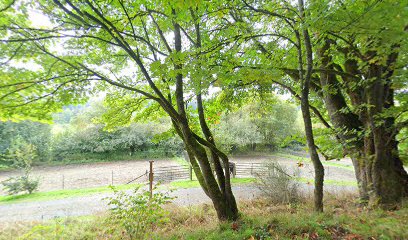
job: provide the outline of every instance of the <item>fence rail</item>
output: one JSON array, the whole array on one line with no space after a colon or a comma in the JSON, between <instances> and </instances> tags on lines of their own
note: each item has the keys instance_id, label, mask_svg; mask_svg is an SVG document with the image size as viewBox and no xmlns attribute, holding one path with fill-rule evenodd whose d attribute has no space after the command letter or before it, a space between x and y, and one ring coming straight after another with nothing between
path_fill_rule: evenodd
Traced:
<instances>
[{"instance_id":1,"label":"fence rail","mask_svg":"<svg viewBox=\"0 0 408 240\"><path fill-rule=\"evenodd\" d=\"M266 171L265 167L263 163L236 163L235 166L235 177L236 177L255 176L263 173Z\"/></svg>"},{"instance_id":2,"label":"fence rail","mask_svg":"<svg viewBox=\"0 0 408 240\"><path fill-rule=\"evenodd\" d=\"M148 176L148 172L149 173L146 169L146 172L143 174L133 179L126 183L127 184L129 184L139 179L141 179L139 178L146 176L144 177Z\"/></svg>"},{"instance_id":3,"label":"fence rail","mask_svg":"<svg viewBox=\"0 0 408 240\"><path fill-rule=\"evenodd\" d=\"M164 167L159 167L154 169L154 181L159 182L167 182L176 180L187 179L192 179L192 175L191 169L187 166L162 166Z\"/></svg>"}]
</instances>

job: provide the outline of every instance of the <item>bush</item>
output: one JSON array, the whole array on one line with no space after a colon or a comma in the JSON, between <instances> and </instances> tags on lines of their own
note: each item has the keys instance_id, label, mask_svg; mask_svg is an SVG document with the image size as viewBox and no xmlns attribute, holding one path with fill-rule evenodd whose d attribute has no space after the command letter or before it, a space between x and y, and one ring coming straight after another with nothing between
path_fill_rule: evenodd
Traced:
<instances>
[{"instance_id":1,"label":"bush","mask_svg":"<svg viewBox=\"0 0 408 240\"><path fill-rule=\"evenodd\" d=\"M108 230L112 232L118 231L117 226L123 228L122 234L131 239L147 239L149 234L148 230L152 230L156 227L162 224L168 220L167 215L168 213L161 207L166 203L168 203L171 199L167 194L158 192L153 194L152 198L150 198L150 191L144 191L140 192L140 187L138 187L130 194L122 191L118 191L113 186L114 196L106 198L109 200L108 204L110 207L110 213L107 220L112 228Z\"/></svg>"},{"instance_id":2,"label":"bush","mask_svg":"<svg viewBox=\"0 0 408 240\"><path fill-rule=\"evenodd\" d=\"M17 137L9 148L5 157L7 161L12 162L12 166L19 169L23 171L23 175L18 177L13 177L9 178L1 183L9 195L14 195L23 192L27 191L28 195L38 189L39 183L39 179L34 179L30 177L32 166L33 161L37 158L36 149L34 145L28 143L23 139L21 137Z\"/></svg>"},{"instance_id":3,"label":"bush","mask_svg":"<svg viewBox=\"0 0 408 240\"><path fill-rule=\"evenodd\" d=\"M299 170L295 171L292 176L289 174L286 168L280 165L276 162L270 161L265 164L266 171L257 173L257 178L256 185L260 190L265 197L271 202L279 204L284 203L284 204L293 203L299 202L302 198L299 186L299 184L296 180L299 176Z\"/></svg>"},{"instance_id":4,"label":"bush","mask_svg":"<svg viewBox=\"0 0 408 240\"><path fill-rule=\"evenodd\" d=\"M4 190L8 192L9 195L13 195L18 194L18 193L27 191L28 194L30 194L36 190L38 189L39 184L39 180L37 179L33 179L28 175L23 175L25 176L16 177L12 177L2 182L3 187L4 185Z\"/></svg>"}]
</instances>

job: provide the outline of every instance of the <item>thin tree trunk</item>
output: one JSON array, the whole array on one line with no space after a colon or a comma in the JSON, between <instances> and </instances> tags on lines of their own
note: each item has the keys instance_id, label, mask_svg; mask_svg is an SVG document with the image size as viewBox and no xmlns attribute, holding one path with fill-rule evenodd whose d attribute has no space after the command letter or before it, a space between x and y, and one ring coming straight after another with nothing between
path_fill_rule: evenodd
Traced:
<instances>
[{"instance_id":1,"label":"thin tree trunk","mask_svg":"<svg viewBox=\"0 0 408 240\"><path fill-rule=\"evenodd\" d=\"M302 44L300 34L297 30L296 33L298 44L298 56L299 78L300 79L302 88L301 93L301 106L302 114L304 122L306 139L312 162L314 167L315 175L314 203L314 210L322 213L323 209L323 192L324 172L324 168L319 158L314 140L313 132L313 128L311 119L309 101L309 93L312 70L313 66L312 49L310 38L308 31L302 23L302 30L303 36L306 52L306 73L304 77L303 72L303 63ZM300 17L304 20L304 5L303 0L298 0Z\"/></svg>"}]
</instances>

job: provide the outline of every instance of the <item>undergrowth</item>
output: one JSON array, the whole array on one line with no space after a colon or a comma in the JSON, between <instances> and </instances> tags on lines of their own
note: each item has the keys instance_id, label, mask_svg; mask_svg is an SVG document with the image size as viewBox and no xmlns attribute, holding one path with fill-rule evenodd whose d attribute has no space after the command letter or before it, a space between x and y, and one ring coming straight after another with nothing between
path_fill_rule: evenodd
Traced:
<instances>
[{"instance_id":1,"label":"undergrowth","mask_svg":"<svg viewBox=\"0 0 408 240\"><path fill-rule=\"evenodd\" d=\"M312 203L308 200L299 204L275 205L263 199L247 201L242 201L238 204L242 215L237 222L227 222L219 223L211 205L206 204L190 207L179 207L172 205L166 205L166 209L169 213L168 220L151 232L149 239L266 239L396 239L408 239L408 229L406 225L408 218L408 204L395 211L373 210L362 208L352 200L355 196L336 196L328 196L325 200L325 212L320 214L312 212ZM128 239L119 226L107 225L106 215L60 219L40 223L36 222L28 223L14 223L8 226L4 224L2 226L0 239L7 239L19 237L19 239ZM114 226L119 230L113 235L106 232Z\"/></svg>"}]
</instances>

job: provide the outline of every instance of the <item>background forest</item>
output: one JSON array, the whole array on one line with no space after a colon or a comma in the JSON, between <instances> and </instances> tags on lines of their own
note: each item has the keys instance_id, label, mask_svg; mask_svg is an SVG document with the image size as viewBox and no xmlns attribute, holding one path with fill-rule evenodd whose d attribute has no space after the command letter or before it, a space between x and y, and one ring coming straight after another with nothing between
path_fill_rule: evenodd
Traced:
<instances>
[{"instance_id":1,"label":"background forest","mask_svg":"<svg viewBox=\"0 0 408 240\"><path fill-rule=\"evenodd\" d=\"M33 145L36 156L33 164L73 163L107 161L170 157L182 156L183 148L182 141L174 134L167 118L158 116L153 120L147 121L133 122L125 126L110 129L101 121L106 110L102 100L93 99L86 104L65 107L61 112L54 114L52 124L29 121L13 122L9 121L0 123L0 139L1 168L11 168L12 162L7 157L10 150L25 144ZM252 97L253 102L247 102L234 106L230 106L229 111L219 112L210 120L215 135L223 149L232 154L243 154L255 151L274 151L284 148L290 148L296 150L304 150L304 141L299 108L275 96L273 104L267 104L256 97Z\"/></svg>"}]
</instances>

